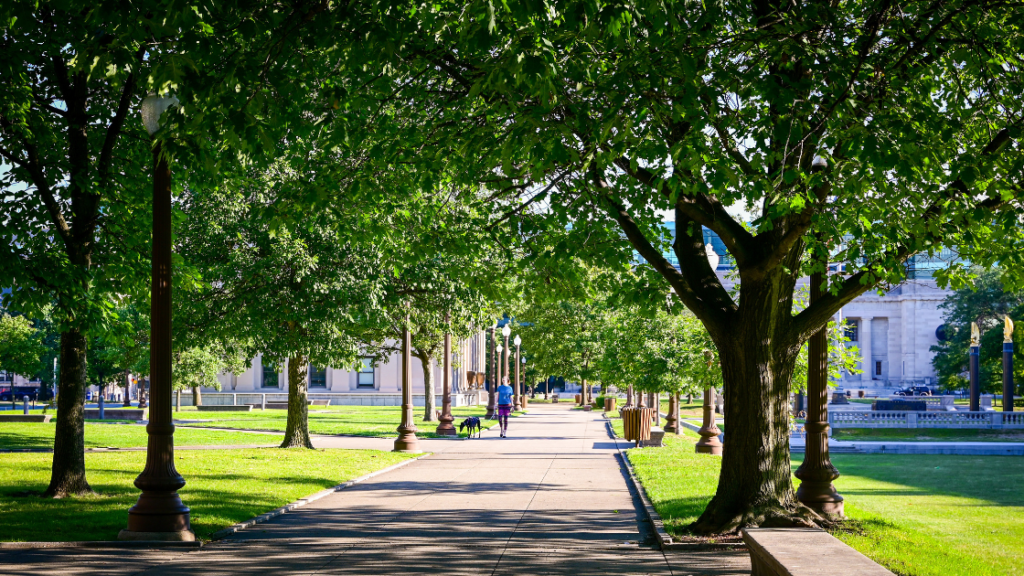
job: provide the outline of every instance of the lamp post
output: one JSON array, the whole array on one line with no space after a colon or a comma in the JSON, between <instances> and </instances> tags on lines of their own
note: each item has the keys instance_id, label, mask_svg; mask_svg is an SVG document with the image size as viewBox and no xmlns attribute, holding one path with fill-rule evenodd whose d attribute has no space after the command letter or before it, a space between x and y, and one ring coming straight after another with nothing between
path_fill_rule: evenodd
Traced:
<instances>
[{"instance_id":1,"label":"lamp post","mask_svg":"<svg viewBox=\"0 0 1024 576\"><path fill-rule=\"evenodd\" d=\"M525 383L525 377L523 378L521 384L523 389L522 400L522 409L526 410L528 406L528 400L531 396ZM522 370L524 375L525 376L525 370L526 358L522 357L520 360Z\"/></svg>"},{"instance_id":2,"label":"lamp post","mask_svg":"<svg viewBox=\"0 0 1024 576\"><path fill-rule=\"evenodd\" d=\"M701 438L696 444L695 451L698 453L704 453L716 455L721 455L723 448L722 444L718 437L721 431L717 426L713 410L715 390L710 384L704 389L703 417L702 427L697 431ZM713 353L705 349L704 354L706 362L709 368L713 365Z\"/></svg>"},{"instance_id":3,"label":"lamp post","mask_svg":"<svg viewBox=\"0 0 1024 576\"><path fill-rule=\"evenodd\" d=\"M971 339L969 353L970 396L970 411L975 412L980 411L980 331L977 323L971 323Z\"/></svg>"},{"instance_id":4,"label":"lamp post","mask_svg":"<svg viewBox=\"0 0 1024 576\"><path fill-rule=\"evenodd\" d=\"M408 326L408 317L403 328L402 357L402 420L397 430L399 434L394 443L394 452L419 453L418 440L416 436L417 428L414 423L414 409L412 397L411 356L411 333Z\"/></svg>"},{"instance_id":5,"label":"lamp post","mask_svg":"<svg viewBox=\"0 0 1024 576\"><path fill-rule=\"evenodd\" d=\"M796 493L798 500L820 514L842 517L844 510L843 497L836 492L833 482L840 474L831 462L829 457L828 434L829 429L827 408L828 394L828 346L826 329L823 327L808 340L807 403L807 414L805 423L806 439L805 459L794 475L802 481ZM814 272L810 279L810 302L813 303L823 296L822 286L825 282L825 275L821 272Z\"/></svg>"},{"instance_id":6,"label":"lamp post","mask_svg":"<svg viewBox=\"0 0 1024 576\"><path fill-rule=\"evenodd\" d=\"M510 352L509 341L509 337L511 333L511 329L507 321L501 332L503 337L504 345L503 343L502 368L502 378L501 382L504 383L506 378L507 380L510 376L509 369L509 356Z\"/></svg>"},{"instance_id":7,"label":"lamp post","mask_svg":"<svg viewBox=\"0 0 1024 576\"><path fill-rule=\"evenodd\" d=\"M128 511L128 527L117 535L119 540L195 541L195 535L190 529L190 511L182 502L177 492L186 483L174 466L173 434L174 430L171 408L171 363L172 353L171 330L171 241L172 229L171 174L169 162L158 139L153 144L153 233L151 264L150 418L146 428L148 436L146 465L134 483L142 492L137 503ZM160 130L160 116L170 107L178 104L177 98L149 95L142 101L141 109L143 123L151 138Z\"/></svg>"},{"instance_id":8,"label":"lamp post","mask_svg":"<svg viewBox=\"0 0 1024 576\"><path fill-rule=\"evenodd\" d=\"M451 387L452 357L450 325L450 320L444 336L443 387L442 412L439 418L439 423L435 431L436 434L444 436L454 436L458 433L453 425L454 418L451 413Z\"/></svg>"},{"instance_id":9,"label":"lamp post","mask_svg":"<svg viewBox=\"0 0 1024 576\"><path fill-rule=\"evenodd\" d=\"M515 347L515 369L514 373L515 379L514 389L515 393L515 410L522 410L523 406L523 391L521 390L520 377L520 352L521 338L517 334L513 341Z\"/></svg>"},{"instance_id":10,"label":"lamp post","mask_svg":"<svg viewBox=\"0 0 1024 576\"><path fill-rule=\"evenodd\" d=\"M489 329L489 333L491 344L491 371L490 369L491 381L487 386L488 400L486 411L486 419L495 419L496 399L495 392L497 385L497 358L498 350L496 332L497 322Z\"/></svg>"},{"instance_id":11,"label":"lamp post","mask_svg":"<svg viewBox=\"0 0 1024 576\"><path fill-rule=\"evenodd\" d=\"M1007 315L1004 319L1003 369L1003 393L1002 404L1004 412L1013 412L1014 398L1013 365L1013 359L1014 345L1012 337L1014 325L1010 318Z\"/></svg>"}]
</instances>

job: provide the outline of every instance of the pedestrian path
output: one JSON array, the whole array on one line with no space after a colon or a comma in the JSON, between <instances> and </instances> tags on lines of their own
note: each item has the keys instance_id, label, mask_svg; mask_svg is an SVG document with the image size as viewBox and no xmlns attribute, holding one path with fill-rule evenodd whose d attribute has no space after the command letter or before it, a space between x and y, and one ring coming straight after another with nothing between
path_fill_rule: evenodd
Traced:
<instances>
[{"instance_id":1,"label":"pedestrian path","mask_svg":"<svg viewBox=\"0 0 1024 576\"><path fill-rule=\"evenodd\" d=\"M471 440L422 440L422 448L434 454L240 532L195 552L106 550L0 552L0 565L16 574L44 574L247 575L251 574L384 575L390 574L555 575L749 575L750 561L744 552L662 552L644 543L652 536L618 457L619 443L610 437L600 414L572 410L566 405L533 405L529 414L510 420L509 438L499 438L497 428ZM390 448L390 439L316 437L317 447Z\"/></svg>"}]
</instances>

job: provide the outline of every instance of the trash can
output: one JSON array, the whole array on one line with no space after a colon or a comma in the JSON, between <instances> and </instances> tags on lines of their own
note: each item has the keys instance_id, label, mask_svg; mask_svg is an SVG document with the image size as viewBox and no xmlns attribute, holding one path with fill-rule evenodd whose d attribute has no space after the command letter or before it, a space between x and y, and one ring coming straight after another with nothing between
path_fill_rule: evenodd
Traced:
<instances>
[{"instance_id":1,"label":"trash can","mask_svg":"<svg viewBox=\"0 0 1024 576\"><path fill-rule=\"evenodd\" d=\"M616 398L612 397L607 397L603 400L605 401L604 410L606 412L615 412L616 408Z\"/></svg>"},{"instance_id":2,"label":"trash can","mask_svg":"<svg viewBox=\"0 0 1024 576\"><path fill-rule=\"evenodd\" d=\"M644 441L649 440L651 436L651 427L653 415L653 409L641 407L629 407L621 410L623 420L625 439L629 441L634 441L638 447Z\"/></svg>"}]
</instances>

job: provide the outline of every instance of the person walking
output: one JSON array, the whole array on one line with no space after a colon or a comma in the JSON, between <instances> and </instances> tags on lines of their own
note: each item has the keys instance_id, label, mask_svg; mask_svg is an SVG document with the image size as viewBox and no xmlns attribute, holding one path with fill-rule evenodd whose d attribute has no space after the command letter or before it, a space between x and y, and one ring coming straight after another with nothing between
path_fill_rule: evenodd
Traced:
<instances>
[{"instance_id":1,"label":"person walking","mask_svg":"<svg viewBox=\"0 0 1024 576\"><path fill-rule=\"evenodd\" d=\"M500 437L503 438L507 437L508 419L513 409L513 389L508 383L508 377L502 378L502 385L496 389L498 404L498 418L501 432Z\"/></svg>"}]
</instances>

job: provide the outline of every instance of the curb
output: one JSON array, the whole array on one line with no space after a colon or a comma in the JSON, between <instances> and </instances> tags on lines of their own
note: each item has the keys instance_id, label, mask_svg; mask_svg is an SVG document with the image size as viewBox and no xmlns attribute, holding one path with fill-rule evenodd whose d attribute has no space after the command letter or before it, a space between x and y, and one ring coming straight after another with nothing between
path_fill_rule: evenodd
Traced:
<instances>
[{"instance_id":1,"label":"curb","mask_svg":"<svg viewBox=\"0 0 1024 576\"><path fill-rule=\"evenodd\" d=\"M0 550L20 550L62 548L106 548L129 549L178 548L186 550L199 550L202 545L200 541L188 542L166 541L101 541L77 541L55 542L0 542Z\"/></svg>"},{"instance_id":2,"label":"curb","mask_svg":"<svg viewBox=\"0 0 1024 576\"><path fill-rule=\"evenodd\" d=\"M743 550L747 549L745 543L695 543L673 542L670 534L665 530L663 521L651 503L644 487L637 477L627 453L618 448L619 453L628 471L631 482L642 500L648 519L657 532L659 543L659 547L662 551ZM611 438L618 438L615 434L611 421L605 412L606 425Z\"/></svg>"},{"instance_id":3,"label":"curb","mask_svg":"<svg viewBox=\"0 0 1024 576\"><path fill-rule=\"evenodd\" d=\"M210 538L211 542L218 541L239 531L264 522L296 509L374 477L405 466L432 455L429 453L407 460L326 489L309 496L300 499L279 508L213 533Z\"/></svg>"},{"instance_id":4,"label":"curb","mask_svg":"<svg viewBox=\"0 0 1024 576\"><path fill-rule=\"evenodd\" d=\"M616 443L617 451L620 458L628 472L631 483L642 501L647 519L655 529L658 539L658 545L659 549L665 550L667 546L672 545L672 539L665 529L663 521L652 505L644 487L637 477L627 454ZM605 418L606 428L611 438L617 439L614 429L610 420L606 413L602 415Z\"/></svg>"}]
</instances>

